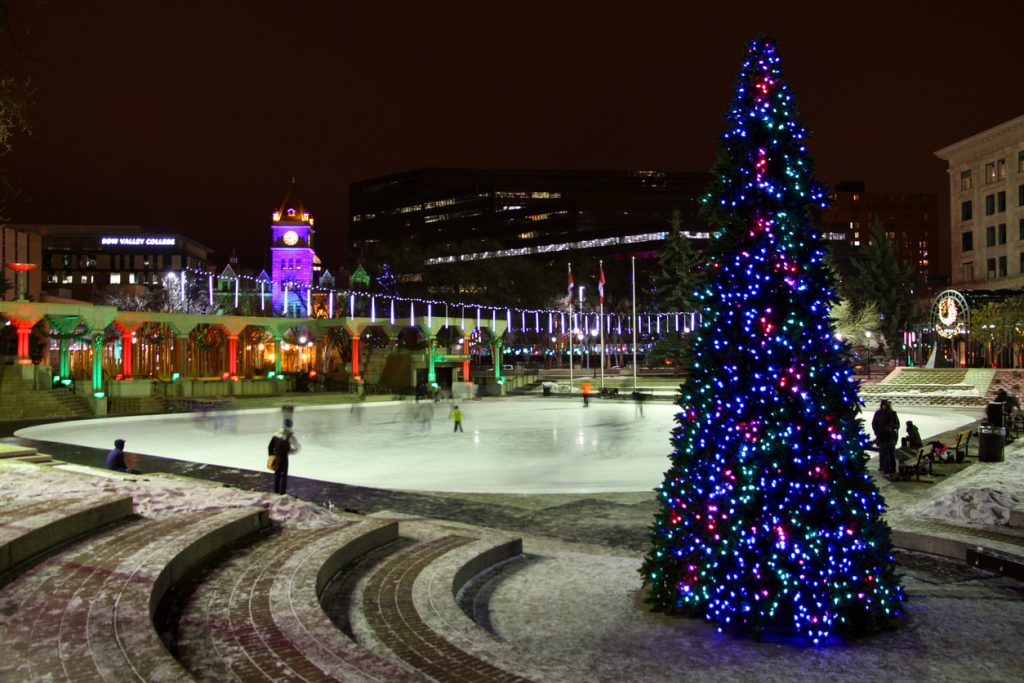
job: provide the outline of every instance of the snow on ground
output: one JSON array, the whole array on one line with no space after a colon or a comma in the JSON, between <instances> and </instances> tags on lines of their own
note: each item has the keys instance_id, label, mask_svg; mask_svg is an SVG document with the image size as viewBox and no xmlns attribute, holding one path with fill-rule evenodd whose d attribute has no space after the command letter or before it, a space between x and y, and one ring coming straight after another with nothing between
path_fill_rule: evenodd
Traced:
<instances>
[{"instance_id":1,"label":"snow on ground","mask_svg":"<svg viewBox=\"0 0 1024 683\"><path fill-rule=\"evenodd\" d=\"M592 399L588 409L578 400L509 399L462 402L465 433L453 433L448 413L451 404L412 401L295 408L295 430L303 450L290 460L290 474L317 480L388 489L488 493L589 493L623 491L648 491L658 486L667 467L676 405L662 402L646 402L642 414L633 402ZM125 438L127 451L248 470L264 470L269 437L282 421L280 409L262 409L201 416L193 414L110 418L43 425L19 430L16 436L108 449L116 438ZM975 418L958 412L915 409L913 413L901 411L900 420L913 419L925 437L971 422Z\"/></svg>"},{"instance_id":2,"label":"snow on ground","mask_svg":"<svg viewBox=\"0 0 1024 683\"><path fill-rule=\"evenodd\" d=\"M266 508L271 519L293 528L317 528L337 523L339 518L331 511L289 496L280 496L268 493L248 492L204 481L167 475L135 476L109 472L101 469L69 465L51 467L4 461L0 466L0 505L29 502L45 497L56 501L103 493L114 493L132 495L135 513L152 518L162 518L188 511L217 510L236 507L257 506Z\"/></svg>"},{"instance_id":3,"label":"snow on ground","mask_svg":"<svg viewBox=\"0 0 1024 683\"><path fill-rule=\"evenodd\" d=\"M1010 509L1024 507L1024 449L1008 448L1005 462L990 463L978 462L953 477L944 478L933 486L928 500L921 502L906 510L905 514L910 517L919 516L937 521L970 524L1004 526L1008 524Z\"/></svg>"},{"instance_id":4,"label":"snow on ground","mask_svg":"<svg viewBox=\"0 0 1024 683\"><path fill-rule=\"evenodd\" d=\"M730 681L855 680L1017 680L1019 676L1019 635L1024 627L1024 606L1012 581L977 573L953 580L915 570L904 578L911 600L906 606L911 616L899 631L856 643L809 650L800 643L739 640L715 634L713 627L699 620L671 618L648 612L640 600L639 558L597 547L533 537L525 539L526 562L497 583L487 602L490 621L498 636L523 652L521 673L538 675L554 663L568 674L559 680L705 680ZM297 420L309 460L334 447L343 454L353 447L346 437L366 443L359 427L375 434L376 457L403 462L409 448L438 440L424 450L446 470L474 457L487 458L497 434L513 443L499 457L578 458L594 455L610 433L620 436L616 452L605 456L627 475L646 434L658 435L659 468L664 466L670 413L647 409L646 417L619 416L564 403L522 412L528 425L565 421L530 434L510 435L508 424L520 408L487 412L483 403L468 406L466 435L450 435L439 428L448 422L436 420L433 434L418 435L419 424L400 419L408 404L374 412L368 406L362 425L349 423L349 412L302 410ZM213 509L243 505L265 505L274 519L295 526L318 526L338 520L332 512L286 497L247 492L181 477L129 476L78 466L47 467L11 462L0 464L0 505L17 500L60 499L106 490L134 495L137 512L154 517L177 514L186 509ZM245 444L224 456L255 459L262 467L264 441L281 418L278 411L236 416L235 425L195 422L187 418L76 422L66 435L103 448L115 434L140 441L149 436L168 456L210 440L222 450L246 434ZM963 502L963 491L1020 491L1024 475L1024 453L1009 453L1007 463L978 464L932 487L940 495L922 515L984 517L994 506ZM924 435L951 428L949 413L924 415L900 414L921 424ZM551 443L540 453L517 455L543 442ZM343 476L358 470L351 461ZM109 428L94 433L94 424ZM570 454L550 453L560 447ZM386 450L389 437L396 446ZM623 426L636 423L636 432Z\"/></svg>"}]
</instances>

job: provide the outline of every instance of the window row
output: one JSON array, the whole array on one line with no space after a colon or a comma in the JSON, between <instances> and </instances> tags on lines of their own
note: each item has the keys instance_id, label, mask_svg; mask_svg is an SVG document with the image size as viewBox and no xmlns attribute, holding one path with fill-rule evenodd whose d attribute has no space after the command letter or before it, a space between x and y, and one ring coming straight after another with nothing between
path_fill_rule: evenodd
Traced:
<instances>
[{"instance_id":1,"label":"window row","mask_svg":"<svg viewBox=\"0 0 1024 683\"><path fill-rule=\"evenodd\" d=\"M986 239L985 246L990 247L1007 244L1007 223L1000 223L1002 224L988 226L985 231ZM972 251L974 247L973 240L973 231L966 231L961 233L961 252L967 252ZM1020 218L1018 226L1018 240L1024 241L1024 218Z\"/></svg>"},{"instance_id":2,"label":"window row","mask_svg":"<svg viewBox=\"0 0 1024 683\"><path fill-rule=\"evenodd\" d=\"M985 182L988 184L1006 179L1007 169L1006 159L1000 159L985 164ZM972 169L968 169L961 172L960 177L960 190L965 191L973 189ZM1018 151L1017 156L1017 173L1024 173L1024 151Z\"/></svg>"}]
</instances>

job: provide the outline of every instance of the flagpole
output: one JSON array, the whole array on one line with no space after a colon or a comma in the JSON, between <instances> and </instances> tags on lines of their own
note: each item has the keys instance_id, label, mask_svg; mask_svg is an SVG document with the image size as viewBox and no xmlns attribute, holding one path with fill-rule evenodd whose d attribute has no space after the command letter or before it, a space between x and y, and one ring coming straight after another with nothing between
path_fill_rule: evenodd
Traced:
<instances>
[{"instance_id":1,"label":"flagpole","mask_svg":"<svg viewBox=\"0 0 1024 683\"><path fill-rule=\"evenodd\" d=\"M599 260L600 280L600 294L599 298L600 310L599 324L600 342L601 389L605 389L605 355L604 332L604 311L603 307L604 301L604 285L603 262Z\"/></svg>"},{"instance_id":2,"label":"flagpole","mask_svg":"<svg viewBox=\"0 0 1024 683\"><path fill-rule=\"evenodd\" d=\"M573 336L574 332L573 325L573 316L572 293L573 283L571 269L571 262L568 265L569 282L568 309L568 326L569 348L569 380L571 388L573 381Z\"/></svg>"},{"instance_id":3,"label":"flagpole","mask_svg":"<svg viewBox=\"0 0 1024 683\"><path fill-rule=\"evenodd\" d=\"M631 325L632 329L632 354L633 376L633 391L636 392L637 388L636 333L637 322L636 315L636 295L635 272L635 256L631 258L632 280L632 321Z\"/></svg>"}]
</instances>

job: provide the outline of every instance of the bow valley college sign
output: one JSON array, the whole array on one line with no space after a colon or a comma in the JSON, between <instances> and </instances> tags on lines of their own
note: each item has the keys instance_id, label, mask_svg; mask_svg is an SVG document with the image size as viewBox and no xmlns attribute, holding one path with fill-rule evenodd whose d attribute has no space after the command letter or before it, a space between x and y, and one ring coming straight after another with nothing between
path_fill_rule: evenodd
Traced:
<instances>
[{"instance_id":1,"label":"bow valley college sign","mask_svg":"<svg viewBox=\"0 0 1024 683\"><path fill-rule=\"evenodd\" d=\"M164 247L175 246L177 241L175 237L169 237L153 236L149 237L137 236L100 236L100 246L129 246Z\"/></svg>"},{"instance_id":2,"label":"bow valley college sign","mask_svg":"<svg viewBox=\"0 0 1024 683\"><path fill-rule=\"evenodd\" d=\"M967 332L969 321L969 307L963 294L955 290L946 290L939 294L934 301L931 312L931 323L937 334L945 338L952 338Z\"/></svg>"}]
</instances>

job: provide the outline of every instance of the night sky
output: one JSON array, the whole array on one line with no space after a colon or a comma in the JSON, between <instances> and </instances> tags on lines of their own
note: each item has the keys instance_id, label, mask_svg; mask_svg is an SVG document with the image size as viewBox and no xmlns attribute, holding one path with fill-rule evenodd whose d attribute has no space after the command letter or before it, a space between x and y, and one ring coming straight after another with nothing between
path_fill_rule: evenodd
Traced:
<instances>
[{"instance_id":1,"label":"night sky","mask_svg":"<svg viewBox=\"0 0 1024 683\"><path fill-rule=\"evenodd\" d=\"M10 222L134 224L190 236L215 248L219 262L236 246L244 265L262 267L271 217L293 176L317 224L317 249L329 268L337 265L346 227L347 185L352 181L425 166L709 171L745 41L763 32L776 37L822 183L865 179L869 190L937 192L943 209L939 232L946 231L946 174L933 151L1024 113L1019 28L1024 22L1024 2L908 2L800 3L807 10L768 11L769 3L709 3L714 9L695 9L695 2L631 3L436 2L63 0L11 0L13 29L0 54L8 74L34 80L38 95L30 114L33 136L15 139L15 151L0 160L21 191L3 210Z\"/></svg>"}]
</instances>

